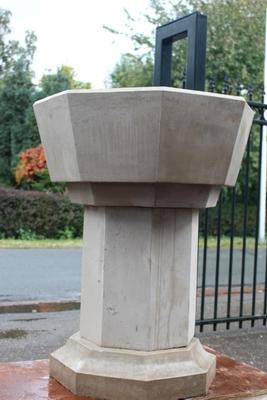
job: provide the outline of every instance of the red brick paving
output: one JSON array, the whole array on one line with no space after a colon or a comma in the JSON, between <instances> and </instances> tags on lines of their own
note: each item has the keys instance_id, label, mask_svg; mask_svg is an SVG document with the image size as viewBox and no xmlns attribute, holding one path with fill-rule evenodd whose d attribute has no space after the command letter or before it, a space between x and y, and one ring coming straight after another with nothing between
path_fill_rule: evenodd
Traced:
<instances>
[{"instance_id":1,"label":"red brick paving","mask_svg":"<svg viewBox=\"0 0 267 400\"><path fill-rule=\"evenodd\" d=\"M87 400L94 399L87 397L82 397L74 395L53 379L48 376L48 360L38 360L36 361L4 363L0 363L0 400ZM227 399L248 398L249 395L254 396L262 394L266 394L267 399L267 373L254 368L246 364L238 362L211 349L206 349L217 355L217 373L214 381L207 396L195 398L195 400Z\"/></svg>"}]
</instances>

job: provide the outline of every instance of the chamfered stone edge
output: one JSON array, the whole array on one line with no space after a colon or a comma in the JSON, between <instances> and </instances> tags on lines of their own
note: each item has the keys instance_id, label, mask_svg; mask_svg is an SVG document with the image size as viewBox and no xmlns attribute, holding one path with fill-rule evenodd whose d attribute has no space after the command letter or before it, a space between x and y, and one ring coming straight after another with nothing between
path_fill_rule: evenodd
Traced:
<instances>
[{"instance_id":1,"label":"chamfered stone edge","mask_svg":"<svg viewBox=\"0 0 267 400\"><path fill-rule=\"evenodd\" d=\"M176 400L180 397L188 397L206 394L210 383L215 375L216 363L215 356L205 351L198 339L194 338L187 347L160 351L147 352L128 350L112 349L100 347L86 340L80 338L79 332L70 338L64 346L52 353L50 360L50 375L78 395L92 396L98 398L107 398L113 400L162 400Z\"/></svg>"},{"instance_id":2,"label":"chamfered stone edge","mask_svg":"<svg viewBox=\"0 0 267 400\"><path fill-rule=\"evenodd\" d=\"M51 179L55 181L82 182L141 182L154 183L159 182L221 185L226 184L232 185L240 165L241 160L233 162L239 149L235 145L238 134L242 139L242 146L246 143L253 116L253 112L242 98L231 96L160 87L161 88L126 89L94 91L67 91L35 103L34 108L40 133L46 152ZM240 120L243 127L247 124L247 128L239 135Z\"/></svg>"}]
</instances>

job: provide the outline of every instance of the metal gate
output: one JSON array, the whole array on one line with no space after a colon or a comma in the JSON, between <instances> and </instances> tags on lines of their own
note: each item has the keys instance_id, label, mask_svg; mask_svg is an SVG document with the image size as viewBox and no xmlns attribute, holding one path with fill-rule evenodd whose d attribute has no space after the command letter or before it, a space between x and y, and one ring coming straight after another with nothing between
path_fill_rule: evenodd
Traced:
<instances>
[{"instance_id":1,"label":"metal gate","mask_svg":"<svg viewBox=\"0 0 267 400\"><path fill-rule=\"evenodd\" d=\"M188 43L186 72L180 86L185 88L211 91L244 96L256 113L236 186L232 188L227 188L222 191L216 208L202 211L200 217L199 252L197 302L197 319L196 324L202 333L205 326L210 325L214 331L219 325L228 329L234 325L240 328L248 325L253 327L258 320L266 326L267 314L267 261L266 242L259 242L259 214L263 128L267 123L264 114L267 106L264 102L264 88L246 87L240 82L233 83L226 78L221 88L217 91L215 79L205 83L205 66L207 17L197 12L157 28L154 77L154 84L158 86L162 85L171 86L171 74L172 42L188 37Z\"/></svg>"}]
</instances>

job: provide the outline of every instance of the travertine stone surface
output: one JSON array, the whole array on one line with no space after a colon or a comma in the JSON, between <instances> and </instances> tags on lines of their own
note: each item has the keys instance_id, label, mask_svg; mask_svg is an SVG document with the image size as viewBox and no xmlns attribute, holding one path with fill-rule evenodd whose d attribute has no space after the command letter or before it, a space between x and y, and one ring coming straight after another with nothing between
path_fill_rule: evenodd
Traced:
<instances>
[{"instance_id":1,"label":"travertine stone surface","mask_svg":"<svg viewBox=\"0 0 267 400\"><path fill-rule=\"evenodd\" d=\"M75 334L67 341L66 345L54 352L50 359L50 374L66 387L76 394L90 396L101 399L132 400L142 399L147 400L171 400L205 394L215 375L216 365L215 356L205 351L201 345L198 339L193 339L187 348L183 348L148 352L114 349L99 347Z\"/></svg>"},{"instance_id":2,"label":"travertine stone surface","mask_svg":"<svg viewBox=\"0 0 267 400\"><path fill-rule=\"evenodd\" d=\"M155 184L147 183L99 183L78 182L67 184L68 194L72 202L86 205L99 206L120 206L143 207L170 208L204 208L216 206L221 188L219 186L205 185L177 184L159 183Z\"/></svg>"},{"instance_id":3,"label":"travertine stone surface","mask_svg":"<svg viewBox=\"0 0 267 400\"><path fill-rule=\"evenodd\" d=\"M51 177L55 181L80 182L160 182L213 185L220 186L224 184L233 185L237 176L253 118L253 112L242 98L231 96L164 87L114 89L97 91L89 90L73 90L60 93L35 103L34 108L42 140L44 145Z\"/></svg>"},{"instance_id":4,"label":"travertine stone surface","mask_svg":"<svg viewBox=\"0 0 267 400\"><path fill-rule=\"evenodd\" d=\"M149 351L157 349L166 349L188 345L194 335L195 313L198 223L198 211L189 209L166 209L115 207L102 207L96 208L86 207L84 219L84 235L81 306L81 336L101 346Z\"/></svg>"},{"instance_id":5,"label":"travertine stone surface","mask_svg":"<svg viewBox=\"0 0 267 400\"><path fill-rule=\"evenodd\" d=\"M242 98L237 97L162 87L124 89L66 91L35 103L34 108L48 163L50 175L53 181L66 181L70 198L74 202L85 205L80 334L73 337L51 356L50 374L75 393L114 400L171 400L205 394L215 373L215 358L204 351L198 340L194 339L197 256L198 208L215 207L222 185L234 185L238 174L253 118L253 112Z\"/></svg>"}]
</instances>

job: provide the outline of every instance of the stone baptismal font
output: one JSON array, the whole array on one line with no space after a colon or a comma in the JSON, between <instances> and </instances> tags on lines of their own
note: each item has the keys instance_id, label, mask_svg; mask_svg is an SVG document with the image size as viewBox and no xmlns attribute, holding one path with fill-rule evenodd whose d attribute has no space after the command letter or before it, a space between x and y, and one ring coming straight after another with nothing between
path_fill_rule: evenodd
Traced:
<instances>
[{"instance_id":1,"label":"stone baptismal font","mask_svg":"<svg viewBox=\"0 0 267 400\"><path fill-rule=\"evenodd\" d=\"M72 90L60 93L35 103L34 108L52 182L66 182L70 201L84 205L84 220L80 331L69 338L65 345L53 353L50 360L50 374L74 393L100 399L121 400L173 400L205 394L215 375L216 363L215 356L205 351L198 339L194 337L196 296L198 225L199 208L215 207L222 185L235 185L252 122L254 113L242 98L232 96L163 87L99 90Z\"/></svg>"}]
</instances>

